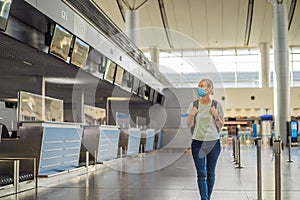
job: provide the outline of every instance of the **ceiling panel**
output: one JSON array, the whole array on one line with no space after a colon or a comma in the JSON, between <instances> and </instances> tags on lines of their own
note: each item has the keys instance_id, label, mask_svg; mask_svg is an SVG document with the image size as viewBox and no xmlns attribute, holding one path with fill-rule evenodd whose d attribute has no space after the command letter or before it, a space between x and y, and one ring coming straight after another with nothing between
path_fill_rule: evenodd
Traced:
<instances>
[{"instance_id":1,"label":"ceiling panel","mask_svg":"<svg viewBox=\"0 0 300 200\"><path fill-rule=\"evenodd\" d=\"M205 0L190 0L190 10L192 25L194 39L198 42L201 47L206 47L208 44L208 39L207 24L207 20L206 15L207 17L206 9L206 5Z\"/></svg>"},{"instance_id":2,"label":"ceiling panel","mask_svg":"<svg viewBox=\"0 0 300 200\"><path fill-rule=\"evenodd\" d=\"M222 47L222 37L223 39L222 32L222 23L223 11L222 7L223 5L223 1L221 0L214 0L212 1L206 1L207 9L207 14L208 28L207 26L208 32L208 48L218 48Z\"/></svg>"},{"instance_id":3,"label":"ceiling panel","mask_svg":"<svg viewBox=\"0 0 300 200\"><path fill-rule=\"evenodd\" d=\"M222 23L223 21L222 30L222 36L223 34L222 42L223 40L222 46L225 47L235 46L236 40L238 34L242 34L244 29L239 30L237 25L239 21L240 20L244 18L245 18L244 12L243 14L239 12L240 0L233 0L229 3L223 4L223 8Z\"/></svg>"},{"instance_id":4,"label":"ceiling panel","mask_svg":"<svg viewBox=\"0 0 300 200\"><path fill-rule=\"evenodd\" d=\"M238 14L238 20L236 25L238 33L236 36L236 41L230 46L228 47L243 47L244 45L244 38L246 26L247 13L248 5L248 1L244 0L239 0L238 3L239 7Z\"/></svg>"},{"instance_id":5,"label":"ceiling panel","mask_svg":"<svg viewBox=\"0 0 300 200\"><path fill-rule=\"evenodd\" d=\"M272 35L273 29L272 22L273 24L272 15L272 4L268 2L266 5L264 17L262 24L262 25L259 37L257 41L255 42L253 42L252 46L257 46L257 43L264 42L268 42L266 43L272 44L272 40L273 34ZM251 40L250 42L252 42Z\"/></svg>"},{"instance_id":6,"label":"ceiling panel","mask_svg":"<svg viewBox=\"0 0 300 200\"><path fill-rule=\"evenodd\" d=\"M259 1L254 1L254 7L253 12L252 25L250 35L249 46L256 46L259 42L261 33L263 29L263 23L265 19L266 15L267 7L268 3L267 0L261 0ZM270 29L269 31L271 31Z\"/></svg>"},{"instance_id":7,"label":"ceiling panel","mask_svg":"<svg viewBox=\"0 0 300 200\"><path fill-rule=\"evenodd\" d=\"M125 29L125 24L123 20L122 15L120 11L117 3L116 0L91 0L97 5L101 8L108 17L109 18L122 30L124 31Z\"/></svg>"},{"instance_id":8,"label":"ceiling panel","mask_svg":"<svg viewBox=\"0 0 300 200\"><path fill-rule=\"evenodd\" d=\"M199 43L206 48L222 48L245 47L244 42L247 18L248 0L164 0L164 2L167 18L170 29L177 31L186 35L194 39ZM252 26L250 37L249 46L257 48L260 42L267 42L272 44L272 5L270 0L254 0L254 6ZM163 27L158 0L148 0L146 4L139 10L139 27ZM116 0L93 0L98 3L102 10L118 25L124 30L125 24L122 19ZM293 21L289 34L289 41L291 45L300 46L300 3L298 0ZM171 37L174 49L183 48L195 48L195 44L187 42L173 33ZM166 44L166 37L162 35L156 35L151 31L152 38L147 41L150 44ZM136 5L142 4L143 0L127 0L132 6L136 1ZM292 0L287 0L286 5L288 14ZM124 3L126 0L120 0Z\"/></svg>"},{"instance_id":9,"label":"ceiling panel","mask_svg":"<svg viewBox=\"0 0 300 200\"><path fill-rule=\"evenodd\" d=\"M143 6L138 10L139 22L138 28L139 27L140 27L139 36L139 40L138 47L145 49L152 47L169 48L168 42L167 42L165 30L163 29L161 15L160 13L158 1L149 0L144 6Z\"/></svg>"}]
</instances>

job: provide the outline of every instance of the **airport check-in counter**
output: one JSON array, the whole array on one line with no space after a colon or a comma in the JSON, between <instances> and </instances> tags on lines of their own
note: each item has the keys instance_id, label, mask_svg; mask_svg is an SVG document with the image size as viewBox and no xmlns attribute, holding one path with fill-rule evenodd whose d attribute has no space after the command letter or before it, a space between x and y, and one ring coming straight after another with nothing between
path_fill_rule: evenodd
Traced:
<instances>
[{"instance_id":1,"label":"airport check-in counter","mask_svg":"<svg viewBox=\"0 0 300 200\"><path fill-rule=\"evenodd\" d=\"M141 141L141 130L138 128L129 128L127 132L128 136L127 151L127 155L135 155L139 154L140 145Z\"/></svg>"},{"instance_id":2,"label":"airport check-in counter","mask_svg":"<svg viewBox=\"0 0 300 200\"><path fill-rule=\"evenodd\" d=\"M118 148L120 135L120 131L119 126L100 125L102 126L85 126L84 128L84 132L82 142L81 155L84 156L85 152L83 151L88 151L90 155L95 158L97 163L102 163L106 161L112 160L117 158L118 154ZM81 161L85 160L81 158Z\"/></svg>"},{"instance_id":3,"label":"airport check-in counter","mask_svg":"<svg viewBox=\"0 0 300 200\"><path fill-rule=\"evenodd\" d=\"M83 129L81 124L75 123L51 122L22 122L18 130L19 139L2 140L0 146L0 158L36 158L37 162L37 172L38 176L49 176L77 168L79 165L79 156ZM25 165L19 167L22 170L27 170L33 167Z\"/></svg>"},{"instance_id":4,"label":"airport check-in counter","mask_svg":"<svg viewBox=\"0 0 300 200\"><path fill-rule=\"evenodd\" d=\"M162 138L162 130L157 130L159 131L155 131L154 146L155 149L160 149L161 148Z\"/></svg>"},{"instance_id":5,"label":"airport check-in counter","mask_svg":"<svg viewBox=\"0 0 300 200\"><path fill-rule=\"evenodd\" d=\"M141 145L142 147L141 152L149 152L154 150L154 146L155 134L154 129L145 129L147 130L142 130L141 133Z\"/></svg>"}]
</instances>

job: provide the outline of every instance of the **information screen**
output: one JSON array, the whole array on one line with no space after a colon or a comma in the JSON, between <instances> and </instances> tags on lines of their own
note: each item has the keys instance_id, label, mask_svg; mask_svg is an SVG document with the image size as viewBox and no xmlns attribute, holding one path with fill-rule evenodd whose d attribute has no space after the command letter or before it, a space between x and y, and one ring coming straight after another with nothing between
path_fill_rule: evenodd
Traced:
<instances>
[{"instance_id":1,"label":"information screen","mask_svg":"<svg viewBox=\"0 0 300 200\"><path fill-rule=\"evenodd\" d=\"M7 24L8 19L11 6L12 0L0 0L0 29L4 31L5 31Z\"/></svg>"}]
</instances>

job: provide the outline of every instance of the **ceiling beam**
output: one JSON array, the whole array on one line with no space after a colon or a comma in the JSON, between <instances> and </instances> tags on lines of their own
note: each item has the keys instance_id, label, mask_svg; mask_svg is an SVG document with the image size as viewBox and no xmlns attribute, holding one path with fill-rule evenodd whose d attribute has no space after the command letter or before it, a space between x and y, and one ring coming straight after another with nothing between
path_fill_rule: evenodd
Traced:
<instances>
[{"instance_id":1,"label":"ceiling beam","mask_svg":"<svg viewBox=\"0 0 300 200\"><path fill-rule=\"evenodd\" d=\"M292 23L295 10L297 4L297 0L292 0L289 11L288 16L288 29L289 31Z\"/></svg>"},{"instance_id":2,"label":"ceiling beam","mask_svg":"<svg viewBox=\"0 0 300 200\"><path fill-rule=\"evenodd\" d=\"M173 42L171 36L169 27L166 13L164 2L164 0L158 0L160 12L161 13L161 17L164 27L165 31L169 46L171 49L174 48Z\"/></svg>"},{"instance_id":3,"label":"ceiling beam","mask_svg":"<svg viewBox=\"0 0 300 200\"><path fill-rule=\"evenodd\" d=\"M254 4L254 0L248 0L248 10L247 14L246 27L244 41L244 45L247 46L249 45L249 41L250 37L252 24L253 14Z\"/></svg>"},{"instance_id":4,"label":"ceiling beam","mask_svg":"<svg viewBox=\"0 0 300 200\"><path fill-rule=\"evenodd\" d=\"M148 2L150 0L145 0L145 1L140 4L140 5L136 7L136 10L138 10Z\"/></svg>"},{"instance_id":5,"label":"ceiling beam","mask_svg":"<svg viewBox=\"0 0 300 200\"><path fill-rule=\"evenodd\" d=\"M122 17L124 23L125 21L125 16L124 11L125 13L124 8L122 4L122 0L116 0L118 7Z\"/></svg>"}]
</instances>

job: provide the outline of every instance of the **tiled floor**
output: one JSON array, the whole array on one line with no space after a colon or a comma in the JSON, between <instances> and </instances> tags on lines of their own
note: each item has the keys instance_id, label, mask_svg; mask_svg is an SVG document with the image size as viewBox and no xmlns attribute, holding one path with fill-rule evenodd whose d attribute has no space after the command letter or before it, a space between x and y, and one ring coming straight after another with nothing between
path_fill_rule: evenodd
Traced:
<instances>
[{"instance_id":1,"label":"tiled floor","mask_svg":"<svg viewBox=\"0 0 300 200\"><path fill-rule=\"evenodd\" d=\"M107 168L72 179L65 183L54 186L44 187L40 187L37 192L33 190L28 191L15 195L3 198L3 200L13 199L56 200L64 199L81 200L95 199L112 200L195 200L200 199L196 183L196 175L191 155L192 154L178 151L168 151L164 150L153 153L127 158L122 161L109 164ZM256 148L253 146L241 146L243 169L235 169L231 161L231 148L227 146L222 150L217 167L217 172L216 183L212 199L215 200L250 200L257 199L256 180ZM282 155L282 200L298 200L300 196L300 171L299 166L300 152L298 147L294 147L292 159L296 162L289 164L286 163L288 152L286 149ZM274 166L274 158L272 155L272 151L269 146L265 146L262 151L263 195L263 200L271 200L275 199Z\"/></svg>"}]
</instances>

